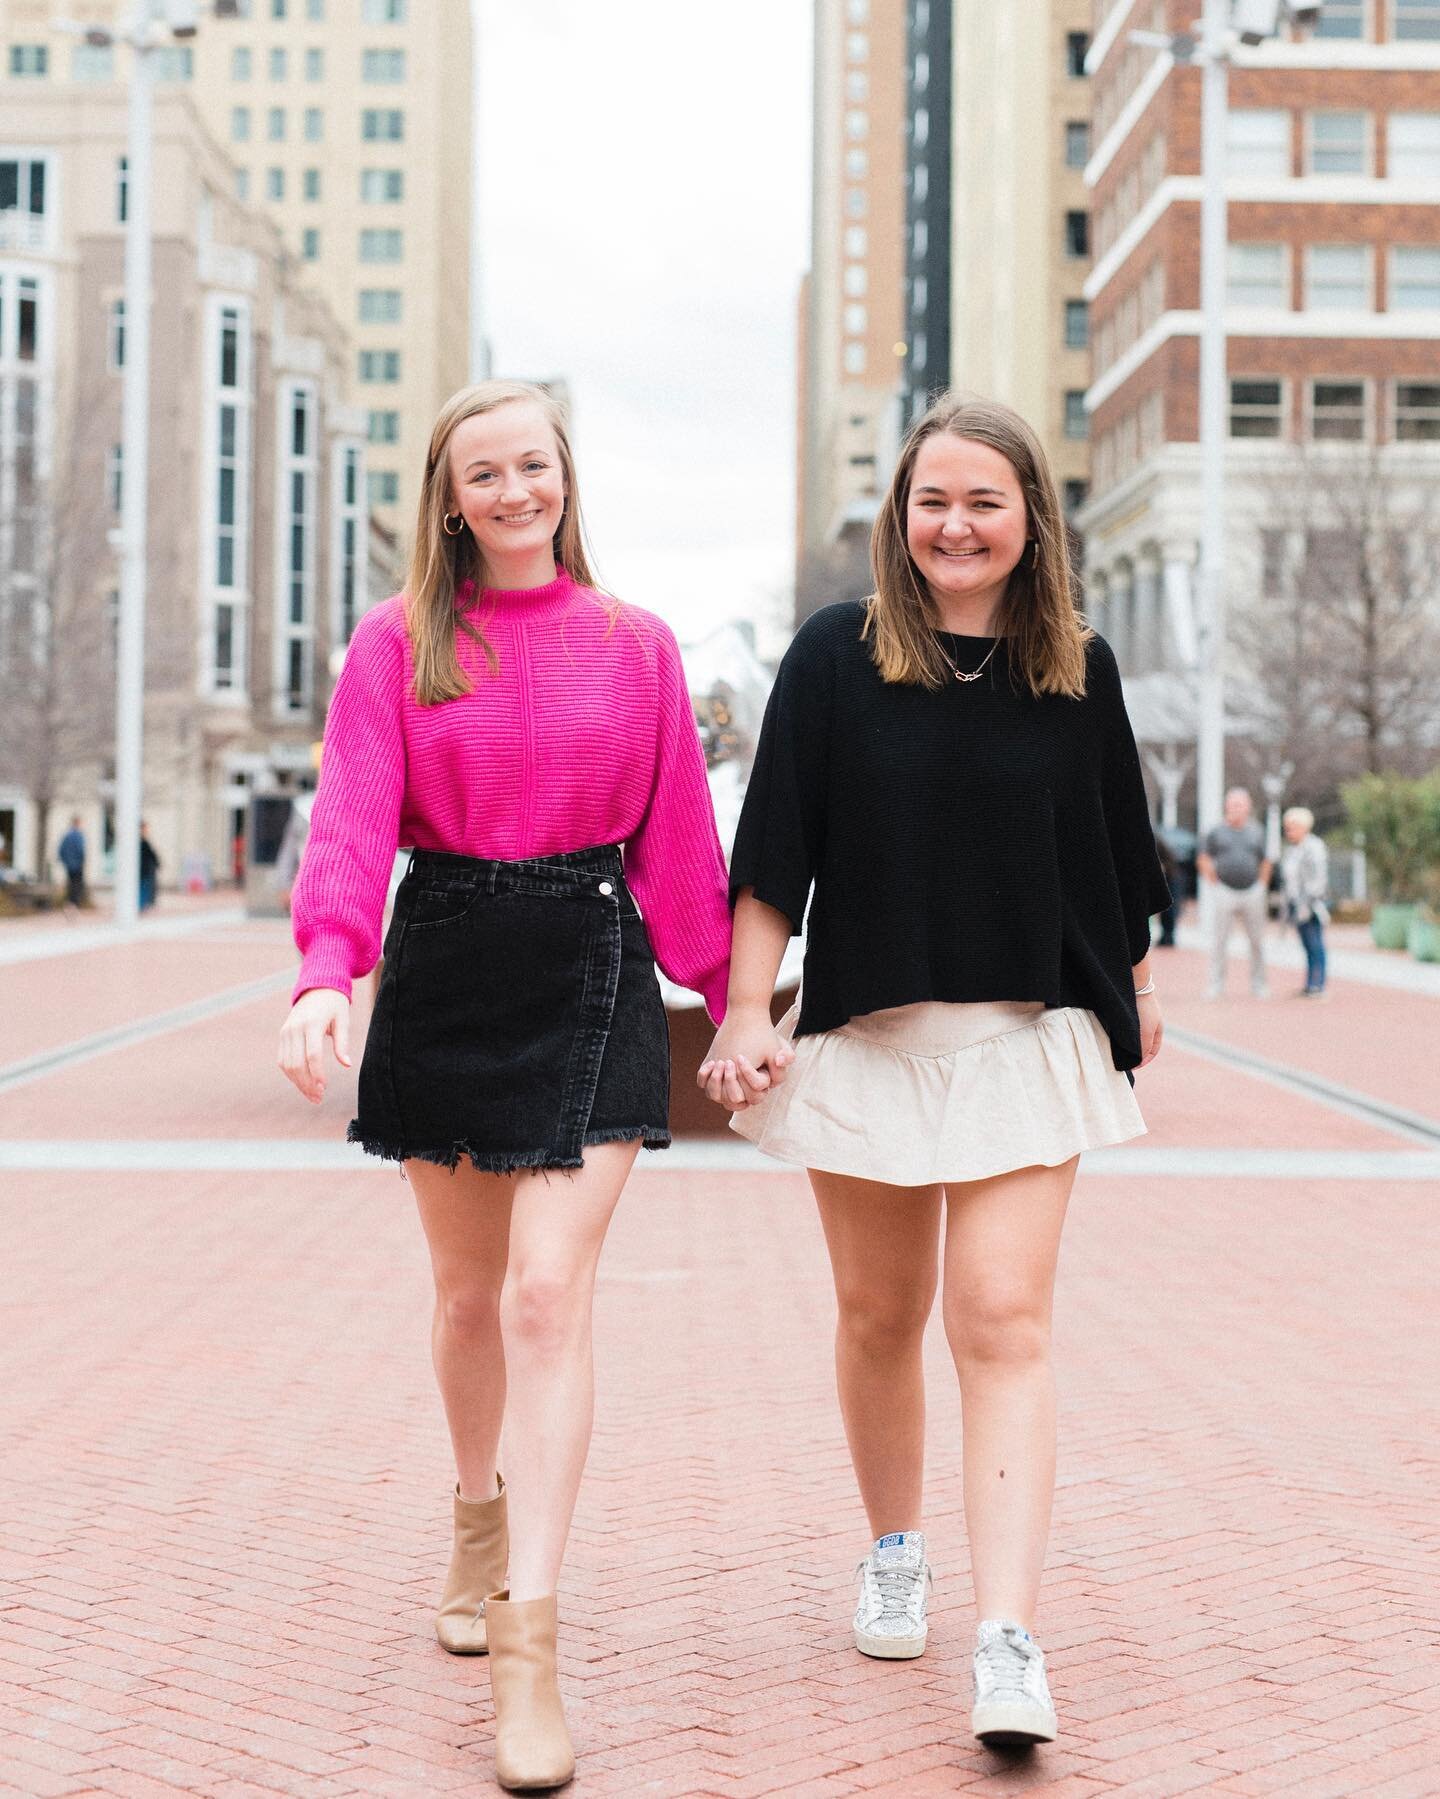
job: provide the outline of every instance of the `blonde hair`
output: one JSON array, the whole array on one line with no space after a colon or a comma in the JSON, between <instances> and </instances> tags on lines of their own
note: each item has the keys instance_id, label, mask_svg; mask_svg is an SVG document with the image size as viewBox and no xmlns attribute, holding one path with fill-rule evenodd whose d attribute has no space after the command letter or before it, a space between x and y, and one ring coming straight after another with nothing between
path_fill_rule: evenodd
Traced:
<instances>
[{"instance_id":1,"label":"blonde hair","mask_svg":"<svg viewBox=\"0 0 1440 1799\"><path fill-rule=\"evenodd\" d=\"M1055 481L1039 438L1018 412L997 402L951 392L941 395L909 431L872 532L870 553L876 592L867 600L863 636L871 643L871 655L884 680L941 689L953 673L935 639L938 620L923 577L909 551L906 523L910 490L919 449L931 436L944 432L989 446L1005 457L1014 470L1025 500L1028 544L1008 582L997 613L995 632L1007 638L1011 664L1035 695L1060 694L1079 698L1085 693L1086 642L1093 635L1078 612L1065 522Z\"/></svg>"},{"instance_id":2,"label":"blonde hair","mask_svg":"<svg viewBox=\"0 0 1440 1799\"><path fill-rule=\"evenodd\" d=\"M554 560L582 587L596 586L587 553L574 460L561 407L543 388L521 381L489 380L461 389L444 403L432 429L419 502L415 537L406 592L406 615L415 668L415 696L420 705L433 705L464 696L471 688L458 659L456 627L480 645L491 673L499 669L497 653L468 614L477 605L485 585L483 559L468 528L453 536L443 529L451 504L449 449L453 433L463 421L517 401L537 404L554 433L565 486L565 507L553 539ZM462 601L462 589L471 582L474 590Z\"/></svg>"},{"instance_id":3,"label":"blonde hair","mask_svg":"<svg viewBox=\"0 0 1440 1799\"><path fill-rule=\"evenodd\" d=\"M1314 826L1314 813L1309 809L1302 806L1287 808L1282 815L1282 825L1287 825L1293 822L1302 824L1307 831L1312 830Z\"/></svg>"}]
</instances>

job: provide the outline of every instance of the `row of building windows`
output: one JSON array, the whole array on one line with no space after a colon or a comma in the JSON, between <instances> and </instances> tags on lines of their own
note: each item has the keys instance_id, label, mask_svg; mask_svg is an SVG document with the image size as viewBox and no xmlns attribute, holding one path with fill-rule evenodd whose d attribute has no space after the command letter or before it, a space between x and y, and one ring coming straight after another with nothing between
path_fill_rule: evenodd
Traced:
<instances>
[{"instance_id":1,"label":"row of building windows","mask_svg":"<svg viewBox=\"0 0 1440 1799\"><path fill-rule=\"evenodd\" d=\"M361 56L361 77L364 82L375 84L402 83L406 78L406 51L400 48L362 49ZM233 82L248 82L253 78L256 62L252 46L238 45L231 49L230 77ZM290 77L291 53L286 46L271 46L266 54L265 67L270 81L285 82ZM325 51L323 47L310 46L303 49L303 75L306 82L319 82L325 79Z\"/></svg>"},{"instance_id":2,"label":"row of building windows","mask_svg":"<svg viewBox=\"0 0 1440 1799\"><path fill-rule=\"evenodd\" d=\"M1305 432L1312 441L1369 442L1382 427L1381 408L1388 412L1389 435L1396 441L1440 441L1440 380L1433 376L1420 379L1399 378L1382 383L1360 378L1315 377L1304 383ZM1280 377L1248 376L1231 379L1229 397L1229 436L1239 439L1281 440L1287 437L1292 405L1291 383Z\"/></svg>"},{"instance_id":3,"label":"row of building windows","mask_svg":"<svg viewBox=\"0 0 1440 1799\"><path fill-rule=\"evenodd\" d=\"M1310 175L1372 175L1377 165L1377 139L1384 130L1386 174L1393 179L1434 179L1440 172L1440 112L1397 111L1379 115L1363 110L1318 110L1304 113L1299 172ZM1229 114L1227 136L1227 171L1233 175L1289 178L1297 171L1293 151L1293 114L1285 108L1233 108Z\"/></svg>"},{"instance_id":4,"label":"row of building windows","mask_svg":"<svg viewBox=\"0 0 1440 1799\"><path fill-rule=\"evenodd\" d=\"M1303 254L1303 307L1308 310L1371 311L1375 302L1376 246L1355 244L1306 245ZM1290 309L1292 304L1292 246L1285 243L1232 243L1228 248L1228 303L1236 307ZM1440 249L1427 246L1393 246L1388 249L1386 295L1389 312L1440 310Z\"/></svg>"},{"instance_id":5,"label":"row of building windows","mask_svg":"<svg viewBox=\"0 0 1440 1799\"><path fill-rule=\"evenodd\" d=\"M361 112L361 138L368 142L399 142L405 139L404 111L397 108L366 108ZM264 111L265 140L272 142L286 142L289 136L289 114L285 107L271 107ZM325 115L322 107L303 108L300 124L305 142L322 142L325 134ZM232 142L241 143L250 141L252 136L252 109L247 106L234 106L230 113L230 137Z\"/></svg>"}]
</instances>

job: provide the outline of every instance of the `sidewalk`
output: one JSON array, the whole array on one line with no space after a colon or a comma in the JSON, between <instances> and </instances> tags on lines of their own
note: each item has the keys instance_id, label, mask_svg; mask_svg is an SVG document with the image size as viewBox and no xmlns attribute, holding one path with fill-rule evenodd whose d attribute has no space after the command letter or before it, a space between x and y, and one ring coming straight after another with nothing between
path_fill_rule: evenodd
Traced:
<instances>
[{"instance_id":1,"label":"sidewalk","mask_svg":"<svg viewBox=\"0 0 1440 1799\"><path fill-rule=\"evenodd\" d=\"M1440 1313L1433 1302L1440 1181L1410 1178L1415 1146L1364 1118L1174 1047L1139 1078L1151 1136L1081 1175L1065 1245L1056 1313L1063 1428L1058 1499L1040 1623L1063 1727L1061 1743L1018 1764L979 1750L966 1733L972 1616L960 1492L958 1404L938 1323L932 1327L927 1523L937 1578L930 1649L919 1663L876 1664L849 1647L852 1570L866 1543L832 1388L833 1297L805 1178L718 1146L643 1159L607 1243L597 1298L598 1422L565 1576L562 1682L582 1764L576 1795L1014 1794L1419 1799L1440 1793L1440 1536L1436 1511ZM5 991L24 978L24 1015L57 1016L56 993L95 996L68 1014L77 1040L129 1003L133 1021L274 976L275 990L109 1051L95 1050L0 1094L4 1137L37 1153L33 1169L0 1168L8 1364L0 1398L0 1795L134 1799L471 1795L491 1791L488 1670L439 1651L429 1622L448 1551L448 1447L427 1357L427 1263L405 1184L376 1164L302 1165L337 1144L351 1096L343 1078L318 1112L291 1096L272 1069L289 949L267 926L223 926L170 942L130 975L131 946L0 969ZM1200 999L1201 959L1182 948L1160 962L1169 1020L1239 1046L1261 1039L1288 1065L1340 1055L1386 1096L1411 1091L1396 1043L1433 1030L1440 1011L1424 997L1342 985L1324 1008ZM1218 1150L1273 1157L1275 1177L1208 1179L1185 1170ZM229 1169L184 1160L201 1140L259 1146L259 1158ZM174 1154L173 1167L105 1166L107 1143ZM94 1169L58 1165L89 1140Z\"/></svg>"}]
</instances>

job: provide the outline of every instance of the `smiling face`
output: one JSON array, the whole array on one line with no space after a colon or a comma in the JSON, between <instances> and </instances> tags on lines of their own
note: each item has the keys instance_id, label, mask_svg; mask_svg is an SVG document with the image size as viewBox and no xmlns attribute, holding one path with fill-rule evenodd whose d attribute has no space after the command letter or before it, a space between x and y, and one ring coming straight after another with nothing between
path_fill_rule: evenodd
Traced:
<instances>
[{"instance_id":1,"label":"smiling face","mask_svg":"<svg viewBox=\"0 0 1440 1799\"><path fill-rule=\"evenodd\" d=\"M908 549L943 620L959 618L965 629L984 634L1026 547L1028 515L1020 480L1008 458L988 445L939 430L923 441L916 457L905 513Z\"/></svg>"},{"instance_id":2,"label":"smiling face","mask_svg":"<svg viewBox=\"0 0 1440 1799\"><path fill-rule=\"evenodd\" d=\"M564 469L554 431L540 406L527 400L513 400L462 420L452 433L448 451L451 514L459 511L479 548L488 585L504 587L542 585L554 578L553 542L567 500Z\"/></svg>"}]
</instances>

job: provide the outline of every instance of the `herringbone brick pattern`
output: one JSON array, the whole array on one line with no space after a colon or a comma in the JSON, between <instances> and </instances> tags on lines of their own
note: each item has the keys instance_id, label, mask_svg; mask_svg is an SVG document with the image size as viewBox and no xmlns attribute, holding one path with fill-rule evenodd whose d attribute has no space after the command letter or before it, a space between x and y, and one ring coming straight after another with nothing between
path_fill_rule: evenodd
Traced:
<instances>
[{"instance_id":1,"label":"herringbone brick pattern","mask_svg":"<svg viewBox=\"0 0 1440 1799\"><path fill-rule=\"evenodd\" d=\"M600 1419L567 1571L563 1676L582 1762L581 1794L929 1793L1414 1795L1440 1793L1440 1540L1436 1314L1428 1293L1438 1223L1428 1189L1091 1180L1081 1187L1066 1248L1058 1331L1065 1418L1061 1484L1042 1623L1065 1733L1058 1748L1012 1766L974 1747L965 1732L970 1616L959 1489L959 1419L941 1341L934 1342L928 1522L938 1579L930 1652L917 1664L869 1663L849 1648L850 1570L865 1545L831 1390L828 1339L833 1313L818 1232L803 1179L789 1175L666 1175L648 1168L632 1185L606 1253L598 1313ZM30 1795L404 1795L485 1790L490 1716L485 1663L447 1659L431 1639L429 1614L447 1552L446 1445L426 1359L424 1257L400 1180L360 1172L342 1177L11 1177L5 1199L10 1367L7 1389L0 1701L7 1730L2 1790Z\"/></svg>"}]
</instances>

